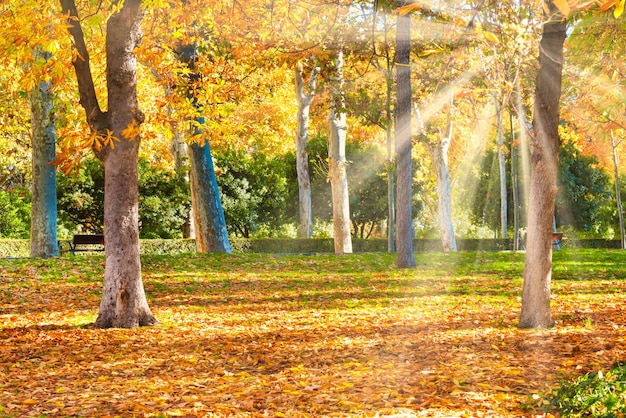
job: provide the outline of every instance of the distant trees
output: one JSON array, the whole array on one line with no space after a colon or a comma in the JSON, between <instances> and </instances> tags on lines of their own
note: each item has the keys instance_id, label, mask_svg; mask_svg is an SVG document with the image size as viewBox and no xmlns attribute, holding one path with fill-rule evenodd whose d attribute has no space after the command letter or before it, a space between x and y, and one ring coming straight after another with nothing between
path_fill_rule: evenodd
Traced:
<instances>
[{"instance_id":1,"label":"distant trees","mask_svg":"<svg viewBox=\"0 0 626 418\"><path fill-rule=\"evenodd\" d=\"M286 205L288 190L287 168L283 158L278 157L272 158L260 153L250 153L232 148L215 149L214 154L217 161L217 169L220 174L217 178L221 193L227 227L233 236L248 238L262 230L269 235L277 234L283 224L293 220L285 216L288 211Z\"/></svg>"}]
</instances>

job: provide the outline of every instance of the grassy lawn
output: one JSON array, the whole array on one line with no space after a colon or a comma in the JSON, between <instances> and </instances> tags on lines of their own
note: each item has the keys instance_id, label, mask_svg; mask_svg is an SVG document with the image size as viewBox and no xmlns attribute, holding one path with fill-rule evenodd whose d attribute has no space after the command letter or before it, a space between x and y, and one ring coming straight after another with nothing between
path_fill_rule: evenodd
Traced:
<instances>
[{"instance_id":1,"label":"grassy lawn","mask_svg":"<svg viewBox=\"0 0 626 418\"><path fill-rule=\"evenodd\" d=\"M615 250L562 250L554 253L553 312L558 326L547 331L517 330L524 254L503 253L416 254L417 270L396 270L393 256L382 254L291 256L261 254L149 256L143 258L144 283L151 307L160 322L159 326L129 330L96 330L92 326L99 305L104 259L100 254L48 260L0 260L0 417L45 416L370 416L521 416L538 414L542 395L562 379L607 368L625 358L626 269L622 268L626 253Z\"/></svg>"}]
</instances>

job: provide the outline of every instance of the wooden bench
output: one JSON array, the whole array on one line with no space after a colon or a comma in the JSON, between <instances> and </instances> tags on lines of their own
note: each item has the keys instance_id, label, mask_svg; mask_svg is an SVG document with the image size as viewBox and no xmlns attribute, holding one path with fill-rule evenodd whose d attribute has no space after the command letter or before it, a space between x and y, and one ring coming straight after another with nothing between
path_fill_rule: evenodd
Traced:
<instances>
[{"instance_id":1,"label":"wooden bench","mask_svg":"<svg viewBox=\"0 0 626 418\"><path fill-rule=\"evenodd\" d=\"M104 251L104 247L105 243L103 234L75 234L71 240L61 241L67 243L69 250L74 256L76 252L86 251Z\"/></svg>"},{"instance_id":2,"label":"wooden bench","mask_svg":"<svg viewBox=\"0 0 626 418\"><path fill-rule=\"evenodd\" d=\"M552 235L552 243L553 249L561 249L561 241L563 237L563 233L561 232L553 232Z\"/></svg>"}]
</instances>

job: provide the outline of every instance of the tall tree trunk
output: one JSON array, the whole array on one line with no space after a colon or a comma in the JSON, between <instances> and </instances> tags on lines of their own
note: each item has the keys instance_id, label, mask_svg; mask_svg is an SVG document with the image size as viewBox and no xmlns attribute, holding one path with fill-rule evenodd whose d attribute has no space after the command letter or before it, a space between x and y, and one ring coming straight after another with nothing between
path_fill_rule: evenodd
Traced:
<instances>
[{"instance_id":1,"label":"tall tree trunk","mask_svg":"<svg viewBox=\"0 0 626 418\"><path fill-rule=\"evenodd\" d=\"M545 1L549 13L543 27L543 32L539 48L539 68L536 81L533 124L534 134L534 141L532 145L530 197L527 241L522 298L522 304L519 328L546 328L554 324L550 311L550 287L552 268L552 233L557 186L558 152L560 145L558 129L563 60L563 46L566 35L567 24L552 1Z\"/></svg>"},{"instance_id":2,"label":"tall tree trunk","mask_svg":"<svg viewBox=\"0 0 626 418\"><path fill-rule=\"evenodd\" d=\"M188 148L191 171L190 177L191 181L193 212L195 224L196 242L197 251L202 253L215 252L232 253L218 188L214 166L209 144L206 140L203 146L193 143Z\"/></svg>"},{"instance_id":3,"label":"tall tree trunk","mask_svg":"<svg viewBox=\"0 0 626 418\"><path fill-rule=\"evenodd\" d=\"M30 92L32 143L32 191L31 214L30 243L30 257L58 257L57 221L56 166L49 164L56 159L55 134L55 122L53 97L50 89L52 83L42 82ZM35 52L35 59L48 59L47 54L38 49Z\"/></svg>"},{"instance_id":4,"label":"tall tree trunk","mask_svg":"<svg viewBox=\"0 0 626 418\"><path fill-rule=\"evenodd\" d=\"M504 240L508 238L508 216L507 183L506 161L505 156L505 149L503 131L502 105L500 106L497 95L494 94L495 109L496 113L497 135L498 156L500 181L500 208L501 230L501 236Z\"/></svg>"},{"instance_id":5,"label":"tall tree trunk","mask_svg":"<svg viewBox=\"0 0 626 418\"><path fill-rule=\"evenodd\" d=\"M170 148L173 156L176 172L176 176L186 184L189 190L191 189L191 185L189 175L189 161L187 148L187 144L180 140L180 134L176 131ZM183 238L190 239L196 239L195 228L193 217L193 208L190 208L182 228L182 232Z\"/></svg>"},{"instance_id":6,"label":"tall tree trunk","mask_svg":"<svg viewBox=\"0 0 626 418\"><path fill-rule=\"evenodd\" d=\"M450 136L442 139L440 143L436 144L430 144L428 147L431 153L435 167L437 184L438 198L438 210L439 224L442 242L444 252L457 251L457 247L454 232L451 199L451 181L449 172L448 155L448 150L450 143Z\"/></svg>"},{"instance_id":7,"label":"tall tree trunk","mask_svg":"<svg viewBox=\"0 0 626 418\"><path fill-rule=\"evenodd\" d=\"M193 143L187 147L190 165L190 180L192 204L191 213L193 217L190 228L194 232L197 251L202 253L215 252L231 253L231 248L213 162L210 146L208 140L204 140L203 144ZM178 50L178 55L191 71L190 83L187 87L187 96L193 103L198 113L202 112L202 104L198 102L195 92L202 87L194 84L201 79L201 74L193 72L196 70L195 64L198 58L198 49L195 43L179 45ZM201 128L205 123L204 117L197 115L190 131L192 136L200 136L202 132Z\"/></svg>"},{"instance_id":8,"label":"tall tree trunk","mask_svg":"<svg viewBox=\"0 0 626 418\"><path fill-rule=\"evenodd\" d=\"M621 249L626 249L626 232L625 228L623 207L621 197L621 191L619 177L619 158L617 152L617 148L621 142L615 140L614 132L611 130L611 140L613 161L614 175L614 179L616 198L620 229L620 235Z\"/></svg>"},{"instance_id":9,"label":"tall tree trunk","mask_svg":"<svg viewBox=\"0 0 626 418\"><path fill-rule=\"evenodd\" d=\"M105 172L104 230L106 246L106 262L103 294L96 326L101 328L118 327L128 328L143 325L152 325L157 322L148 306L142 282L139 246L138 201L138 152L140 140L139 136L131 136L123 131L134 125L139 126L145 118L139 109L137 99L137 81L136 60L133 51L141 39L141 24L144 16L140 0L127 0L121 10L110 18L107 24L107 38L106 42L107 60L108 104L107 122L108 128L119 141L102 155Z\"/></svg>"},{"instance_id":10,"label":"tall tree trunk","mask_svg":"<svg viewBox=\"0 0 626 418\"><path fill-rule=\"evenodd\" d=\"M106 245L106 255L103 291L98 317L94 326L99 328L122 327L132 327L157 323L148 306L142 282L139 248L138 207L138 150L140 141L138 130L145 117L139 109L137 99L137 79L136 58L132 52L141 39L141 25L143 18L141 0L126 0L120 10L110 17L107 23L106 52L107 64L108 112L102 112L99 106L89 65L89 57L74 0L61 0L63 12L72 16L68 22L68 29L73 38L78 53L73 63L76 72L81 105L85 108L88 122L92 130L98 133L103 141L108 134L118 139L113 146L105 144L102 149L93 149L104 164L105 172L104 232Z\"/></svg>"},{"instance_id":11,"label":"tall tree trunk","mask_svg":"<svg viewBox=\"0 0 626 418\"><path fill-rule=\"evenodd\" d=\"M441 140L437 143L424 141L432 157L433 163L435 170L437 186L437 214L438 218L443 250L447 252L452 251L457 251L452 212L451 181L449 170L448 152L450 144L452 140L453 128L453 109L454 93L452 89L450 92L450 104L446 131ZM425 134L425 128L420 109L416 106L414 107L417 121L418 136L423 138Z\"/></svg>"},{"instance_id":12,"label":"tall tree trunk","mask_svg":"<svg viewBox=\"0 0 626 418\"><path fill-rule=\"evenodd\" d=\"M384 32L384 55L386 64L385 75L386 86L385 109L385 130L387 149L387 156L388 194L387 198L388 202L387 232L388 248L388 253L392 253L396 251L395 240L395 192L394 188L395 184L394 151L393 135L392 131L393 127L392 99L393 85L393 61L390 52L389 33L387 23L387 13L382 13Z\"/></svg>"},{"instance_id":13,"label":"tall tree trunk","mask_svg":"<svg viewBox=\"0 0 626 418\"><path fill-rule=\"evenodd\" d=\"M413 239L414 235L412 205L412 186L411 105L411 98L412 94L411 83L410 53L411 39L411 21L410 14L397 17L396 48L396 113L395 138L397 169L396 218L396 240L397 262L399 268L410 268L416 265L413 250ZM404 0L398 0L397 6L401 7L408 3Z\"/></svg>"},{"instance_id":14,"label":"tall tree trunk","mask_svg":"<svg viewBox=\"0 0 626 418\"><path fill-rule=\"evenodd\" d=\"M331 102L331 107L328 119L329 127L329 145L328 149L329 169L329 174L332 192L334 247L336 254L352 253L352 240L351 240L348 183L346 167L347 163L345 153L347 126L343 93L343 53L339 51L335 64L336 76L333 85L333 98Z\"/></svg>"},{"instance_id":15,"label":"tall tree trunk","mask_svg":"<svg viewBox=\"0 0 626 418\"><path fill-rule=\"evenodd\" d=\"M176 175L185 182L185 184L191 188L189 176L189 162L187 146L182 137L181 133L178 129L174 129L173 134L172 143L170 148L174 161ZM195 233L193 215L193 208L190 208L182 228L182 232L183 238L194 239L196 238ZM172 117L173 110L168 104L168 115ZM173 93L170 88L166 89L166 94L169 95Z\"/></svg>"},{"instance_id":16,"label":"tall tree trunk","mask_svg":"<svg viewBox=\"0 0 626 418\"><path fill-rule=\"evenodd\" d=\"M299 218L298 237L303 238L311 238L312 234L312 218L311 189L309 171L307 147L309 132L309 117L310 107L315 95L315 91L320 68L314 67L310 75L307 88L305 88L302 63L298 61L295 71L295 93L298 105L297 116L296 147L296 164L299 193Z\"/></svg>"},{"instance_id":17,"label":"tall tree trunk","mask_svg":"<svg viewBox=\"0 0 626 418\"><path fill-rule=\"evenodd\" d=\"M510 122L511 142L511 179L513 203L514 227L513 250L517 252L520 248L520 236L519 232L520 228L520 215L519 198L518 175L517 163L518 159L517 152L519 145L515 139L515 136L513 122L513 115L511 112L509 115Z\"/></svg>"}]
</instances>

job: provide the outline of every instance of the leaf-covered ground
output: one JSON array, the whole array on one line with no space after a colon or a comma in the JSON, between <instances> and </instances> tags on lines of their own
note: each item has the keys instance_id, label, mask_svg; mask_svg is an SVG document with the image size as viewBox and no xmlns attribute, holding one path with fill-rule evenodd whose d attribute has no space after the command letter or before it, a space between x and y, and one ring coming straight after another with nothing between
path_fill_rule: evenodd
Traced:
<instances>
[{"instance_id":1,"label":"leaf-covered ground","mask_svg":"<svg viewBox=\"0 0 626 418\"><path fill-rule=\"evenodd\" d=\"M377 416L529 416L543 413L535 399L561 379L608 367L625 358L626 322L624 252L602 250L557 251L555 255L553 312L558 324L553 330L517 330L523 253L418 254L416 270L396 270L393 256L382 254L292 256L266 255L189 255L145 257L143 261L144 281L151 308L160 321L159 326L129 330L97 330L92 327L99 301L104 260L101 255L69 257L52 260L0 260L0 416Z\"/></svg>"}]
</instances>

